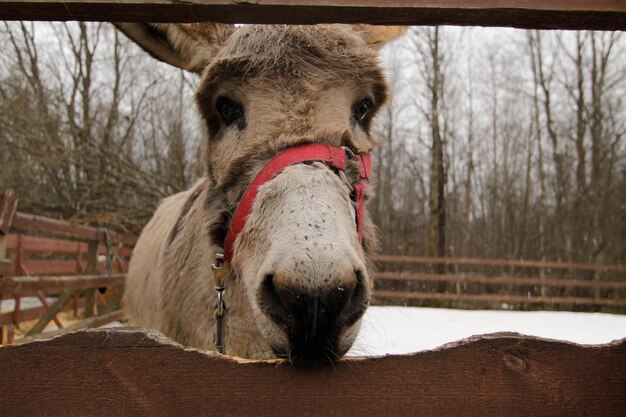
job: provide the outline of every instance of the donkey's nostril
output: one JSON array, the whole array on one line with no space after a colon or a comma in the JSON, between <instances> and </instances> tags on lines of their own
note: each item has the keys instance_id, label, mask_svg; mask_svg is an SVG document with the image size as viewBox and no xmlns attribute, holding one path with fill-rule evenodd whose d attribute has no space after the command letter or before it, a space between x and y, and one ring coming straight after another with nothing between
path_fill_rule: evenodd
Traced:
<instances>
[{"instance_id":1,"label":"donkey's nostril","mask_svg":"<svg viewBox=\"0 0 626 417\"><path fill-rule=\"evenodd\" d=\"M370 297L370 293L365 282L365 277L362 271L355 269L356 281L352 291L350 299L342 313L342 318L347 326L353 325L356 321L362 317L369 304Z\"/></svg>"},{"instance_id":2,"label":"donkey's nostril","mask_svg":"<svg viewBox=\"0 0 626 417\"><path fill-rule=\"evenodd\" d=\"M274 281L274 274L267 274L263 280L258 295L259 305L262 311L278 324L283 327L289 326L292 316L291 316L276 289Z\"/></svg>"}]
</instances>

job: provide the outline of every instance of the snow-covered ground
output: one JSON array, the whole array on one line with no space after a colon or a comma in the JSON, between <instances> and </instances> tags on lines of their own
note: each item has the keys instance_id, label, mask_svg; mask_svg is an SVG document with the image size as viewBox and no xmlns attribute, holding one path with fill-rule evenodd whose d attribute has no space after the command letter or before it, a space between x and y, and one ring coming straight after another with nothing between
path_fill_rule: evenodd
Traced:
<instances>
[{"instance_id":1,"label":"snow-covered ground","mask_svg":"<svg viewBox=\"0 0 626 417\"><path fill-rule=\"evenodd\" d=\"M506 331L547 338L563 340L583 344L602 344L626 337L626 315L618 315L595 313L494 311L473 310L475 311L430 308L373 306L368 309L364 317L361 332L348 355L353 356L375 356L387 354L400 354L432 349L442 345L475 335ZM22 298L22 309L41 305L37 297ZM13 310L13 300L3 300L2 312ZM120 326L121 322L110 323L107 327ZM54 299L47 299L51 304Z\"/></svg>"},{"instance_id":2,"label":"snow-covered ground","mask_svg":"<svg viewBox=\"0 0 626 417\"><path fill-rule=\"evenodd\" d=\"M563 340L584 344L601 344L626 337L626 315L618 315L593 313L548 312L476 311L405 307L387 307L375 306L369 308L363 320L362 329L348 356L371 356L389 354L400 354L427 350L474 335L506 331L547 338Z\"/></svg>"}]
</instances>

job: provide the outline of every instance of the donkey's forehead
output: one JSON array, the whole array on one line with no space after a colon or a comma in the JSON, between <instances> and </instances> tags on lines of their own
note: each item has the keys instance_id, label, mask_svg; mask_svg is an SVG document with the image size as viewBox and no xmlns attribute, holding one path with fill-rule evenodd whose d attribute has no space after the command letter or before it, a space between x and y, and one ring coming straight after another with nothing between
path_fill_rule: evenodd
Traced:
<instances>
[{"instance_id":1,"label":"donkey's forehead","mask_svg":"<svg viewBox=\"0 0 626 417\"><path fill-rule=\"evenodd\" d=\"M382 79L375 51L371 50L360 37L346 26L337 25L327 26L287 26L265 25L248 25L238 29L219 52L209 67L208 72L212 78L228 77L233 78L269 76L279 74L283 76L289 75L296 76L325 73L331 77L341 79L347 76L378 81Z\"/></svg>"}]
</instances>

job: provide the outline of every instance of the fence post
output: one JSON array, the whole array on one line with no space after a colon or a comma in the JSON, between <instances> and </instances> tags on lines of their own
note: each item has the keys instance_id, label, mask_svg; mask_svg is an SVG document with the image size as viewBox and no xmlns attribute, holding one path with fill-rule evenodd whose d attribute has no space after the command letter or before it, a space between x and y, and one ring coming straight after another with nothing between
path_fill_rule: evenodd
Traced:
<instances>
[{"instance_id":1,"label":"fence post","mask_svg":"<svg viewBox=\"0 0 626 417\"><path fill-rule=\"evenodd\" d=\"M4 189L0 191L0 288L3 283L11 278L11 262L6 258L7 238L17 204L17 199L15 193L12 189ZM0 326L0 345L11 344L13 340L13 335L14 329L13 325L8 325L4 326ZM0 289L0 303L3 298ZM14 307L19 309L19 303Z\"/></svg>"},{"instance_id":2,"label":"fence post","mask_svg":"<svg viewBox=\"0 0 626 417\"><path fill-rule=\"evenodd\" d=\"M87 262L86 273L90 275L94 275L98 274L98 267L97 269L98 261L98 239L93 241L89 241L88 245L87 256ZM97 314L96 309L97 306L95 292L98 289L88 289L84 291L85 303L85 317L91 317Z\"/></svg>"},{"instance_id":3,"label":"fence post","mask_svg":"<svg viewBox=\"0 0 626 417\"><path fill-rule=\"evenodd\" d=\"M13 189L5 189L0 191L0 276L8 275L8 271L9 265L7 265L6 255L7 237L17 205L17 199Z\"/></svg>"}]
</instances>

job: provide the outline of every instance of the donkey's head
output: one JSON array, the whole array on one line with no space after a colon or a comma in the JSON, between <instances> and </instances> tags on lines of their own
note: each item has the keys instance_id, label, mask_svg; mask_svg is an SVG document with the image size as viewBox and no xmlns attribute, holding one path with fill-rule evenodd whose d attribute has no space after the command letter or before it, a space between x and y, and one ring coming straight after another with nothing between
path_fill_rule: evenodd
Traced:
<instances>
[{"instance_id":1,"label":"donkey's head","mask_svg":"<svg viewBox=\"0 0 626 417\"><path fill-rule=\"evenodd\" d=\"M206 203L211 241L222 248L234 214L251 182L273 157L286 150L305 144L329 144L335 151L342 146L349 155L368 154L374 146L369 134L371 119L387 97L386 87L375 50L401 32L400 28L337 25L322 26L246 26L236 28L224 25L150 25L118 24L119 28L158 59L202 75L195 101L208 129L207 176L210 190ZM307 364L336 359L349 349L357 334L360 320L370 300L371 288L366 253L376 245L374 231L365 212L356 214L354 192L350 184L359 178L359 162L350 160L344 172L332 164L312 162L289 165L259 187L243 226L232 245L232 270L252 309L258 330L276 355L289 357L294 363ZM364 222L365 237L361 242L356 229L359 221Z\"/></svg>"}]
</instances>

